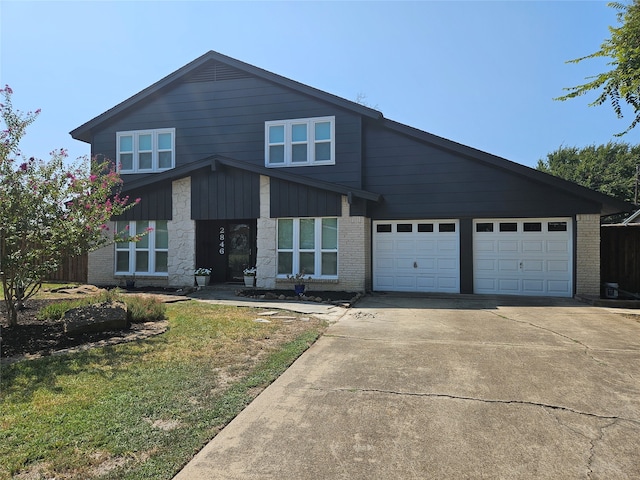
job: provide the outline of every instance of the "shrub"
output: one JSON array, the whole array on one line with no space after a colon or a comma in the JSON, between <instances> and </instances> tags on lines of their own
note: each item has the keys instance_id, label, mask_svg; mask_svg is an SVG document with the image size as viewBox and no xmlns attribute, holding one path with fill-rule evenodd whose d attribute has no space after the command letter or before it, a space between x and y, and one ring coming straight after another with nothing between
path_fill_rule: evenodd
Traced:
<instances>
[{"instance_id":1,"label":"shrub","mask_svg":"<svg viewBox=\"0 0 640 480\"><path fill-rule=\"evenodd\" d=\"M142 323L142 322L163 320L165 317L166 308L164 303L153 297L147 296L143 297L127 295L122 295L116 290L109 290L98 295L79 299L61 301L52 303L39 310L37 316L38 320L62 320L66 312L71 309L99 303L119 301L127 305L127 318L130 323Z\"/></svg>"}]
</instances>

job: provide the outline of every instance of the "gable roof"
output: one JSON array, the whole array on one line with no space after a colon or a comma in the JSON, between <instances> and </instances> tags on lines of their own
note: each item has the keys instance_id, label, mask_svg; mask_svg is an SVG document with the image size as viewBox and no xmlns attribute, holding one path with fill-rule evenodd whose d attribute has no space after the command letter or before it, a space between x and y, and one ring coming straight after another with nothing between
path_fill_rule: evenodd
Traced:
<instances>
[{"instance_id":1,"label":"gable roof","mask_svg":"<svg viewBox=\"0 0 640 480\"><path fill-rule=\"evenodd\" d=\"M142 101L172 87L210 62L217 62L227 65L247 74L255 76L332 104L370 118L377 119L382 118L382 113L376 110L295 81L213 51L209 51L203 55L105 112L71 131L72 138L89 143L91 142L91 130L97 126L125 112Z\"/></svg>"},{"instance_id":2,"label":"gable roof","mask_svg":"<svg viewBox=\"0 0 640 480\"><path fill-rule=\"evenodd\" d=\"M239 169L299 184L348 196L350 199L354 197L376 202L381 201L382 195L364 190L354 189L346 186L318 180L308 177L296 175L279 169L274 169L241 161L218 155L214 155L201 160L155 174L142 176L127 182L123 185L122 191L130 191L160 182L176 180L190 175L194 172L206 168L214 171L223 166Z\"/></svg>"},{"instance_id":3,"label":"gable roof","mask_svg":"<svg viewBox=\"0 0 640 480\"><path fill-rule=\"evenodd\" d=\"M381 124L385 127L433 146L440 149L449 151L456 154L487 165L494 168L500 169L538 183L560 189L576 196L602 205L601 215L608 215L635 210L637 207L631 203L623 201L564 179L503 158L426 132L388 119L382 119Z\"/></svg>"},{"instance_id":4,"label":"gable roof","mask_svg":"<svg viewBox=\"0 0 640 480\"><path fill-rule=\"evenodd\" d=\"M123 114L143 101L159 94L192 75L211 75L203 71L203 67L214 64L223 64L246 74L255 76L350 111L377 122L377 124L438 148L449 151L494 168L503 170L541 184L562 190L576 196L601 205L601 216L636 210L636 206L574 183L488 153L385 118L382 112L309 86L213 51L210 51L105 112L71 131L71 136L75 139L90 143L92 129ZM173 174L165 171L167 178L178 178L182 171L191 171L208 166L218 163L245 169L273 177L285 179L289 174L293 178L289 181L305 184L315 183L318 188L342 193L347 192L363 192L355 196L378 202L382 196L369 192L352 190L337 184L316 181L295 175L218 156L214 156L173 170ZM126 189L131 189L135 185L154 183L163 179L165 174L154 174L147 180L137 179L127 183Z\"/></svg>"}]
</instances>

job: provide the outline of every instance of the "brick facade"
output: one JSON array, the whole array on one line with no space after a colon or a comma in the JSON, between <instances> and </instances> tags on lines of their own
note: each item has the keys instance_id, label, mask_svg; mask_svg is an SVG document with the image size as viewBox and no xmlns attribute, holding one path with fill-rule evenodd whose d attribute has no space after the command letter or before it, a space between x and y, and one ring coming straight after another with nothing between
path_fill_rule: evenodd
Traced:
<instances>
[{"instance_id":1,"label":"brick facade","mask_svg":"<svg viewBox=\"0 0 640 480\"><path fill-rule=\"evenodd\" d=\"M597 214L577 214L576 219L576 295L600 296L600 216Z\"/></svg>"}]
</instances>

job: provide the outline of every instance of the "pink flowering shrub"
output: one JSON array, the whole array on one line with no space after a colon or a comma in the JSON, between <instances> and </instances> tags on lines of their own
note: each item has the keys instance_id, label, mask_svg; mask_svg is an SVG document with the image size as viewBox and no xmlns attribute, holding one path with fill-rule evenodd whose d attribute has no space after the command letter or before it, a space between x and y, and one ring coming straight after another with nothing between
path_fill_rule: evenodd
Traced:
<instances>
[{"instance_id":1,"label":"pink flowering shrub","mask_svg":"<svg viewBox=\"0 0 640 480\"><path fill-rule=\"evenodd\" d=\"M10 324L17 323L17 311L25 300L37 292L44 277L57 269L63 259L85 253L113 241L113 235L107 234L109 219L121 214L137 203L129 203L129 197L120 195L119 190L122 182L113 163L108 161L99 162L81 158L70 166L66 163L67 153L64 149L53 150L49 161L23 157L18 146L28 126L35 121L39 111L23 113L13 109L11 101L12 90L7 85L0 92L3 98L0 108L0 117L3 124L0 131L0 264L2 268L0 273Z\"/></svg>"}]
</instances>

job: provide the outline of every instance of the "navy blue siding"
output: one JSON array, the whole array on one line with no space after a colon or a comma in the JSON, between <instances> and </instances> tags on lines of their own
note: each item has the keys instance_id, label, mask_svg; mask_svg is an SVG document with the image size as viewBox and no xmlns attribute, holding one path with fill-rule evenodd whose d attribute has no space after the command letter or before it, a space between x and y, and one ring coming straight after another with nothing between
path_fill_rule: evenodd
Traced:
<instances>
[{"instance_id":1,"label":"navy blue siding","mask_svg":"<svg viewBox=\"0 0 640 480\"><path fill-rule=\"evenodd\" d=\"M599 211L599 206L547 185L428 144L394 131L370 124L365 127L364 135L366 163L363 189L383 194L384 201L377 205L372 205L369 212L374 219L492 217L563 216Z\"/></svg>"},{"instance_id":2,"label":"navy blue siding","mask_svg":"<svg viewBox=\"0 0 640 480\"><path fill-rule=\"evenodd\" d=\"M191 197L192 219L197 220L217 220L254 219L259 217L259 175L249 172L236 169L223 169L215 172L204 171L191 177L192 187Z\"/></svg>"},{"instance_id":3,"label":"navy blue siding","mask_svg":"<svg viewBox=\"0 0 640 480\"><path fill-rule=\"evenodd\" d=\"M341 195L336 193L321 190L306 186L272 178L270 186L270 214L272 218L289 217L310 217L341 216Z\"/></svg>"},{"instance_id":4,"label":"navy blue siding","mask_svg":"<svg viewBox=\"0 0 640 480\"><path fill-rule=\"evenodd\" d=\"M336 165L285 168L293 173L361 189L361 121L360 116L259 78L220 81L181 83L174 88L152 98L123 115L99 132L93 132L92 154L102 154L111 159L116 158L115 143L116 132L123 131L163 128L176 128L176 167L216 154L264 166L264 121L325 116L336 116ZM136 176L124 175L125 181Z\"/></svg>"}]
</instances>

